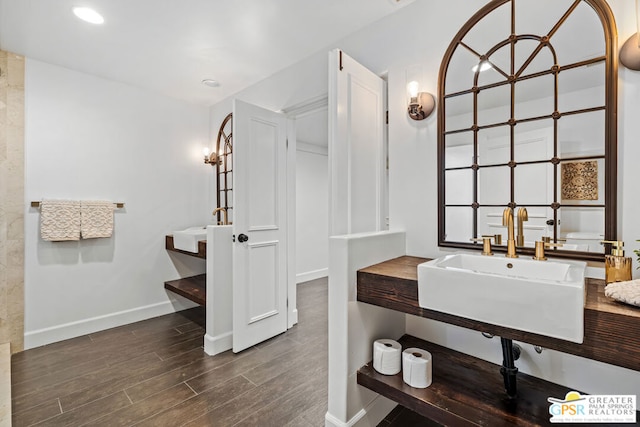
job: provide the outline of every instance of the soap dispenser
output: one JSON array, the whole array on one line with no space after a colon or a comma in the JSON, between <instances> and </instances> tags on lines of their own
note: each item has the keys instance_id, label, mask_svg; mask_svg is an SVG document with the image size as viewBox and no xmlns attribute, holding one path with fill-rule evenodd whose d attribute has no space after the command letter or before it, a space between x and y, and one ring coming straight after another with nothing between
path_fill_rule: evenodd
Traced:
<instances>
[{"instance_id":1,"label":"soap dispenser","mask_svg":"<svg viewBox=\"0 0 640 427\"><path fill-rule=\"evenodd\" d=\"M605 280L607 284L615 282L629 281L632 280L632 258L624 256L624 242L620 241L603 241L600 243L610 243L612 246L611 254L605 255Z\"/></svg>"}]
</instances>

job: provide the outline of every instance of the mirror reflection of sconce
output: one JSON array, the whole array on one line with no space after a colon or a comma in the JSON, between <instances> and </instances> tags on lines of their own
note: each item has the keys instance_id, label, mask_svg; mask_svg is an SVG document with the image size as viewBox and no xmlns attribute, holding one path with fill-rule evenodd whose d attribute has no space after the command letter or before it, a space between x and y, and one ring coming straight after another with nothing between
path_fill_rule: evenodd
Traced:
<instances>
[{"instance_id":1,"label":"mirror reflection of sconce","mask_svg":"<svg viewBox=\"0 0 640 427\"><path fill-rule=\"evenodd\" d=\"M631 70L640 71L640 0L636 0L636 16L637 32L628 39L623 45L619 53L619 57L620 63Z\"/></svg>"},{"instance_id":2,"label":"mirror reflection of sconce","mask_svg":"<svg viewBox=\"0 0 640 427\"><path fill-rule=\"evenodd\" d=\"M492 64L487 60L481 60L478 64L474 65L471 70L474 73L479 72L483 72L493 68Z\"/></svg>"},{"instance_id":3,"label":"mirror reflection of sconce","mask_svg":"<svg viewBox=\"0 0 640 427\"><path fill-rule=\"evenodd\" d=\"M422 120L430 116L435 108L435 99L433 95L427 92L419 92L419 83L415 80L408 83L407 88L409 101L408 110L409 117L414 120Z\"/></svg>"},{"instance_id":4,"label":"mirror reflection of sconce","mask_svg":"<svg viewBox=\"0 0 640 427\"><path fill-rule=\"evenodd\" d=\"M204 163L212 165L212 166L216 166L217 164L221 164L222 159L217 154L215 151L210 153L209 148L205 147L206 148L203 148L204 159Z\"/></svg>"}]
</instances>

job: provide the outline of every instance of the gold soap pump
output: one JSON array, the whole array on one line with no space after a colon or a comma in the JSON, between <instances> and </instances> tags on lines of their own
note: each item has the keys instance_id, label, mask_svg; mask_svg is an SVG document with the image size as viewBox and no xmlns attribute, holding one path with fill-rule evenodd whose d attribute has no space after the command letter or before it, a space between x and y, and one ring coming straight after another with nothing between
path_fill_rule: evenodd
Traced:
<instances>
[{"instance_id":1,"label":"gold soap pump","mask_svg":"<svg viewBox=\"0 0 640 427\"><path fill-rule=\"evenodd\" d=\"M624 241L603 241L600 243L604 244L607 243L612 245L611 254L605 255L605 280L607 284L615 282L632 281L632 258L624 256Z\"/></svg>"}]
</instances>

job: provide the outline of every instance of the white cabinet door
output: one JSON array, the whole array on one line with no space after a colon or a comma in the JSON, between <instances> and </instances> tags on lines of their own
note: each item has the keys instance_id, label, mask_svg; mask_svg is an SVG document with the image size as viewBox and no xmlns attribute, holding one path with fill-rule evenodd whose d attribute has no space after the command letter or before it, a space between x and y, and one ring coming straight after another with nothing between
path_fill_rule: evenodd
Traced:
<instances>
[{"instance_id":1,"label":"white cabinet door","mask_svg":"<svg viewBox=\"0 0 640 427\"><path fill-rule=\"evenodd\" d=\"M233 252L233 351L238 352L287 330L287 162L286 119L283 115L243 102L235 100L233 111L233 133L234 147L233 162L234 186L234 230L235 240Z\"/></svg>"},{"instance_id":2,"label":"white cabinet door","mask_svg":"<svg viewBox=\"0 0 640 427\"><path fill-rule=\"evenodd\" d=\"M386 82L338 49L329 53L329 150L330 220L329 231L330 235L339 235L382 230L386 228L386 148L385 144L386 108Z\"/></svg>"}]
</instances>

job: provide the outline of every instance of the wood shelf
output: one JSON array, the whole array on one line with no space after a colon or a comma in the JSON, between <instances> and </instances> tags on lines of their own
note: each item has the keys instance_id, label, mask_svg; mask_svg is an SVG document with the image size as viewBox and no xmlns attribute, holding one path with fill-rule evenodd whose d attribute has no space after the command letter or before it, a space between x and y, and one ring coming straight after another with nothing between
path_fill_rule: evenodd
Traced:
<instances>
[{"instance_id":1,"label":"wood shelf","mask_svg":"<svg viewBox=\"0 0 640 427\"><path fill-rule=\"evenodd\" d=\"M174 242L173 235L165 235L165 246L166 250L175 252L203 259L206 259L206 240L198 241L198 252L194 253L177 249L174 246Z\"/></svg>"},{"instance_id":2,"label":"wood shelf","mask_svg":"<svg viewBox=\"0 0 640 427\"><path fill-rule=\"evenodd\" d=\"M202 274L194 276L170 281L165 282L164 288L171 291L200 305L206 305L206 274Z\"/></svg>"},{"instance_id":3,"label":"wood shelf","mask_svg":"<svg viewBox=\"0 0 640 427\"><path fill-rule=\"evenodd\" d=\"M399 341L403 348L416 347L431 352L433 359L432 385L424 389L413 388L403 382L402 373L390 376L380 374L373 369L371 362L360 369L357 374L357 383L397 402L407 408L443 425L462 426L478 426L547 425L550 419L548 397L563 399L571 389L518 372L518 398L512 401L506 397L500 366L405 334Z\"/></svg>"},{"instance_id":4,"label":"wood shelf","mask_svg":"<svg viewBox=\"0 0 640 427\"><path fill-rule=\"evenodd\" d=\"M640 309L613 300L604 296L604 280L586 279L587 298L585 309L585 333L583 345L562 340L472 320L461 317L421 308L418 304L417 265L429 259L405 256L359 270L357 280L357 300L363 302L455 325L541 346L547 348L640 371Z\"/></svg>"}]
</instances>

